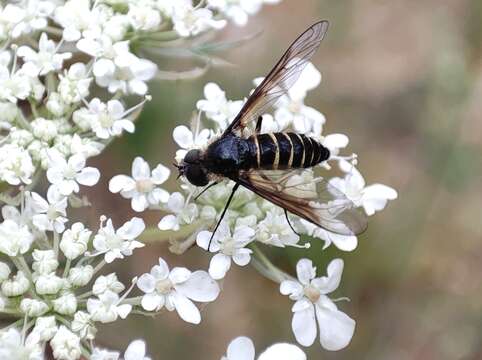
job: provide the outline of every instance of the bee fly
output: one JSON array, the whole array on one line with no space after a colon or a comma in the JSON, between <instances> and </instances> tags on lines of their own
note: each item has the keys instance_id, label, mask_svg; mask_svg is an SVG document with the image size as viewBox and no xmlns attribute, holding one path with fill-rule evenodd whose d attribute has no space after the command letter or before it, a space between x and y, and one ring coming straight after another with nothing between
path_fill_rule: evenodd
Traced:
<instances>
[{"instance_id":1,"label":"bee fly","mask_svg":"<svg viewBox=\"0 0 482 360\"><path fill-rule=\"evenodd\" d=\"M211 237L211 241L229 206L239 186L243 186L276 205L283 208L289 225L293 229L287 215L288 211L314 224L334 233L345 235L356 235L366 230L366 218L345 195L321 178L317 178L311 183L290 181L291 177L330 158L330 151L314 138L292 132L281 132L260 134L262 123L262 116L295 82L304 68L319 46L328 28L328 21L320 21L310 27L296 39L269 73L254 91L235 118L219 138L212 142L206 150L194 149L188 152L179 166L179 176L185 176L190 183L200 187L207 186L201 193L226 178L236 182ZM246 127L256 120L255 132L249 136L244 135Z\"/></svg>"}]
</instances>

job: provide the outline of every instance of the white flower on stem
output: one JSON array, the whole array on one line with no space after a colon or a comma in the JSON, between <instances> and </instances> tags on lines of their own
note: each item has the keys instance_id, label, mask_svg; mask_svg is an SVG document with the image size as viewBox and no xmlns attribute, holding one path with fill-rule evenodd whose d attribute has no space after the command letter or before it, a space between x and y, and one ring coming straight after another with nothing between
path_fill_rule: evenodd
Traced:
<instances>
[{"instance_id":1,"label":"white flower on stem","mask_svg":"<svg viewBox=\"0 0 482 360\"><path fill-rule=\"evenodd\" d=\"M33 334L28 335L25 340L21 332L14 327L7 330L0 330L0 359L25 360L43 360L44 356L42 348L37 335Z\"/></svg>"},{"instance_id":2,"label":"white flower on stem","mask_svg":"<svg viewBox=\"0 0 482 360\"><path fill-rule=\"evenodd\" d=\"M68 220L66 217L66 209L68 205L67 201L67 197L61 195L58 188L54 186L50 186L47 192L47 201L38 194L34 192L30 193L32 210L34 214L32 218L33 224L41 231L55 231L59 233L63 232L65 228L65 224Z\"/></svg>"},{"instance_id":3,"label":"white flower on stem","mask_svg":"<svg viewBox=\"0 0 482 360\"><path fill-rule=\"evenodd\" d=\"M63 74L59 74L59 79L58 92L60 95L61 100L68 104L77 102L89 95L89 87L93 79L92 77L89 77L85 64L81 63L75 63L65 70Z\"/></svg>"},{"instance_id":4,"label":"white flower on stem","mask_svg":"<svg viewBox=\"0 0 482 360\"><path fill-rule=\"evenodd\" d=\"M23 298L20 303L20 310L25 314L30 317L36 317L41 316L46 313L49 309L49 306L44 302L40 300L33 299L27 298Z\"/></svg>"},{"instance_id":5,"label":"white flower on stem","mask_svg":"<svg viewBox=\"0 0 482 360\"><path fill-rule=\"evenodd\" d=\"M323 249L325 249L333 243L338 249L345 251L352 251L356 249L358 242L357 236L351 235L347 235L337 234L326 230L307 221L303 219L300 219L300 222L305 229L304 234L321 239L325 242Z\"/></svg>"},{"instance_id":6,"label":"white flower on stem","mask_svg":"<svg viewBox=\"0 0 482 360\"><path fill-rule=\"evenodd\" d=\"M196 103L196 107L201 111L205 112L206 116L216 122L220 129L225 129L227 126L239 112L243 104L243 100L235 101L227 100L225 93L217 84L212 82L206 84L204 87L204 93L205 99L200 100Z\"/></svg>"},{"instance_id":7,"label":"white flower on stem","mask_svg":"<svg viewBox=\"0 0 482 360\"><path fill-rule=\"evenodd\" d=\"M133 250L144 246L144 244L135 240L145 229L144 221L140 218L135 217L125 223L119 229L115 230L111 219L107 219L105 227L101 222L101 227L98 232L93 241L93 245L97 252L95 255L104 254L104 259L108 264L118 258L122 259L126 256L132 255Z\"/></svg>"},{"instance_id":8,"label":"white flower on stem","mask_svg":"<svg viewBox=\"0 0 482 360\"><path fill-rule=\"evenodd\" d=\"M54 20L64 28L63 33L63 38L67 41L75 41L81 38L83 32L88 32L96 34L101 32L100 20L103 20L99 17L100 13L96 11L95 7L91 9L91 2L88 0L69 0L62 6L57 7L54 14Z\"/></svg>"},{"instance_id":9,"label":"white flower on stem","mask_svg":"<svg viewBox=\"0 0 482 360\"><path fill-rule=\"evenodd\" d=\"M205 8L198 8L194 7L190 4L181 4L176 7L172 15L172 20L174 24L174 29L180 36L185 37L194 36L208 29L221 29L227 24L226 20L218 20L214 19L212 11Z\"/></svg>"},{"instance_id":10,"label":"white flower on stem","mask_svg":"<svg viewBox=\"0 0 482 360\"><path fill-rule=\"evenodd\" d=\"M306 356L302 350L295 345L284 343L278 343L271 346L258 357L258 360L306 360ZM227 354L220 359L222 360L255 360L255 349L252 340L247 337L241 336L231 341L227 349Z\"/></svg>"},{"instance_id":11,"label":"white flower on stem","mask_svg":"<svg viewBox=\"0 0 482 360\"><path fill-rule=\"evenodd\" d=\"M31 94L32 90L32 81L30 77L25 74L22 70L17 71L8 69L8 67L0 64L0 100L6 100L11 102L16 103L18 99L24 100Z\"/></svg>"},{"instance_id":12,"label":"white flower on stem","mask_svg":"<svg viewBox=\"0 0 482 360\"><path fill-rule=\"evenodd\" d=\"M124 360L151 360L151 358L147 356L146 355L146 345L144 341L142 340L133 340L128 346L124 354Z\"/></svg>"},{"instance_id":13,"label":"white flower on stem","mask_svg":"<svg viewBox=\"0 0 482 360\"><path fill-rule=\"evenodd\" d=\"M223 221L219 226L209 246L210 239L213 233L209 231L201 231L197 236L196 242L202 249L218 253L211 258L209 269L209 273L214 279L218 280L224 278L231 265L232 260L239 266L246 266L250 261L252 251L245 246L254 240L255 231L251 228L243 225L237 226L232 235L227 221Z\"/></svg>"},{"instance_id":14,"label":"white flower on stem","mask_svg":"<svg viewBox=\"0 0 482 360\"><path fill-rule=\"evenodd\" d=\"M51 339L55 334L59 330L56 324L56 320L54 316L47 316L45 317L38 317L35 322L35 325L32 332L37 333L41 341L47 341Z\"/></svg>"},{"instance_id":15,"label":"white flower on stem","mask_svg":"<svg viewBox=\"0 0 482 360\"><path fill-rule=\"evenodd\" d=\"M30 282L22 271L18 271L16 275L14 275L12 279L8 279L2 282L1 289L3 294L8 297L13 297L21 295L28 291L30 287Z\"/></svg>"},{"instance_id":16,"label":"white flower on stem","mask_svg":"<svg viewBox=\"0 0 482 360\"><path fill-rule=\"evenodd\" d=\"M87 108L77 110L74 114L75 121L80 125L86 122L92 129L98 138L103 139L107 139L113 136L120 136L124 130L132 134L135 129L134 123L124 116L127 114L121 102L117 100L110 100L105 104L97 98L95 98L90 101Z\"/></svg>"},{"instance_id":17,"label":"white flower on stem","mask_svg":"<svg viewBox=\"0 0 482 360\"><path fill-rule=\"evenodd\" d=\"M333 351L339 350L347 346L353 335L356 322L344 313L338 310L336 305L327 295L338 288L343 270L343 261L339 259L332 260L327 268L327 276L316 278L316 269L308 259L301 259L297 264L298 281L288 280L283 281L280 286L280 292L284 295L288 295L295 303L292 308L293 315L292 324L292 329L298 343L304 346L311 346L315 340L317 333L317 324L319 329L320 342L323 348Z\"/></svg>"},{"instance_id":18,"label":"white flower on stem","mask_svg":"<svg viewBox=\"0 0 482 360\"><path fill-rule=\"evenodd\" d=\"M93 340L97 331L94 325L90 314L83 311L78 311L74 314L74 318L72 322L72 330L80 335L81 339Z\"/></svg>"},{"instance_id":19,"label":"white flower on stem","mask_svg":"<svg viewBox=\"0 0 482 360\"><path fill-rule=\"evenodd\" d=\"M109 182L109 190L114 193L120 193L125 199L131 199L131 206L134 211L141 212L148 208L150 205L155 206L161 203L166 203L169 199L169 192L157 186L164 183L168 178L170 174L170 170L161 164L157 165L151 172L149 165L145 160L140 157L136 157L132 164L132 177L125 175L115 175Z\"/></svg>"},{"instance_id":20,"label":"white flower on stem","mask_svg":"<svg viewBox=\"0 0 482 360\"><path fill-rule=\"evenodd\" d=\"M92 278L94 274L94 268L90 265L86 265L84 266L78 266L74 267L69 270L68 279L69 283L73 286L75 287L79 287L84 286L88 284Z\"/></svg>"},{"instance_id":21,"label":"white flower on stem","mask_svg":"<svg viewBox=\"0 0 482 360\"><path fill-rule=\"evenodd\" d=\"M72 53L68 52L61 53L57 53L58 47L53 40L49 40L46 33L42 33L38 43L38 53L29 46L23 46L19 47L17 54L24 59L24 64L22 68L28 75L33 77L38 76L42 76L52 71L57 71L62 69L63 61L71 58Z\"/></svg>"},{"instance_id":22,"label":"white flower on stem","mask_svg":"<svg viewBox=\"0 0 482 360\"><path fill-rule=\"evenodd\" d=\"M171 230L178 231L182 225L191 223L198 217L199 213L197 205L193 203L186 202L186 200L182 194L177 192L171 194L168 201L166 206L166 210L174 214L169 214L163 217L158 224L159 230Z\"/></svg>"},{"instance_id":23,"label":"white flower on stem","mask_svg":"<svg viewBox=\"0 0 482 360\"><path fill-rule=\"evenodd\" d=\"M367 186L363 177L359 171L351 164L347 161L341 160L339 163L340 169L346 173L344 178L337 177L330 179L329 183L341 191L358 207L363 207L367 215L371 216L376 212L384 209L388 201L396 199L398 195L396 191L392 188L382 184L374 184Z\"/></svg>"},{"instance_id":24,"label":"white flower on stem","mask_svg":"<svg viewBox=\"0 0 482 360\"><path fill-rule=\"evenodd\" d=\"M31 178L35 171L31 156L29 155L28 151L23 148L13 144L6 144L0 147L0 152L2 156L0 159L0 180L8 183L11 185L19 185L20 183L29 184L31 183Z\"/></svg>"},{"instance_id":25,"label":"white flower on stem","mask_svg":"<svg viewBox=\"0 0 482 360\"><path fill-rule=\"evenodd\" d=\"M179 164L182 160L188 151L189 150L195 148L200 148L206 146L211 135L210 130L206 129L201 130L194 133L185 126L181 125L176 127L173 132L173 138L176 143L182 148L176 151L176 160Z\"/></svg>"},{"instance_id":26,"label":"white flower on stem","mask_svg":"<svg viewBox=\"0 0 482 360\"><path fill-rule=\"evenodd\" d=\"M92 232L88 229L80 222L75 222L77 223L72 224L71 228L66 230L62 235L62 238L60 242L60 249L64 254L66 258L72 260L83 254L87 251L88 245Z\"/></svg>"},{"instance_id":27,"label":"white flower on stem","mask_svg":"<svg viewBox=\"0 0 482 360\"><path fill-rule=\"evenodd\" d=\"M57 269L59 264L57 256L53 250L43 250L35 249L32 253L33 262L32 267L36 274L48 274L53 272Z\"/></svg>"},{"instance_id":28,"label":"white flower on stem","mask_svg":"<svg viewBox=\"0 0 482 360\"><path fill-rule=\"evenodd\" d=\"M5 219L0 225L0 252L6 255L13 257L23 254L29 251L31 245L34 240L34 236L26 225L19 225L15 220Z\"/></svg>"},{"instance_id":29,"label":"white flower on stem","mask_svg":"<svg viewBox=\"0 0 482 360\"><path fill-rule=\"evenodd\" d=\"M291 228L284 213L278 208L274 208L266 213L266 218L259 222L257 229L257 235L256 240L271 245L279 247L292 246L296 245L299 242L300 238Z\"/></svg>"},{"instance_id":30,"label":"white flower on stem","mask_svg":"<svg viewBox=\"0 0 482 360\"><path fill-rule=\"evenodd\" d=\"M54 271L53 273L39 275L35 280L35 289L38 294L43 295L53 295L58 293L62 289L65 284L65 279L62 278L56 275Z\"/></svg>"},{"instance_id":31,"label":"white flower on stem","mask_svg":"<svg viewBox=\"0 0 482 360\"><path fill-rule=\"evenodd\" d=\"M21 21L15 21L15 26L12 32L12 37L17 37L23 34L27 34L45 28L48 24L48 19L51 15L55 9L55 5L52 1L42 0L30 0L22 3L23 12L23 16Z\"/></svg>"},{"instance_id":32,"label":"white flower on stem","mask_svg":"<svg viewBox=\"0 0 482 360\"><path fill-rule=\"evenodd\" d=\"M93 286L92 291L95 295L99 295L107 291L111 291L117 293L121 292L126 288L118 279L116 273L112 273L107 275L102 275L97 278Z\"/></svg>"},{"instance_id":33,"label":"white flower on stem","mask_svg":"<svg viewBox=\"0 0 482 360\"><path fill-rule=\"evenodd\" d=\"M106 87L111 94L120 91L126 94L146 95L148 89L145 82L153 78L157 70L156 64L146 59L139 58L130 52L128 41L121 41L113 44L111 39L104 36L96 39L81 39L76 46L82 51L94 57L98 58L94 64L93 71L97 84L102 87Z\"/></svg>"},{"instance_id":34,"label":"white flower on stem","mask_svg":"<svg viewBox=\"0 0 482 360\"><path fill-rule=\"evenodd\" d=\"M74 192L79 192L79 184L87 186L92 186L96 184L100 177L100 173L98 169L91 167L85 167L86 160L82 155L74 154L67 160L56 150L53 149L48 152L49 162L49 167L47 171L47 178L50 183L58 187L60 194L67 196Z\"/></svg>"},{"instance_id":35,"label":"white flower on stem","mask_svg":"<svg viewBox=\"0 0 482 360\"><path fill-rule=\"evenodd\" d=\"M129 3L129 10L127 16L129 19L130 23L135 30L141 30L146 31L155 30L161 23L161 16L160 12L156 10L142 4L142 3L138 5L134 3Z\"/></svg>"},{"instance_id":36,"label":"white flower on stem","mask_svg":"<svg viewBox=\"0 0 482 360\"><path fill-rule=\"evenodd\" d=\"M80 358L81 354L81 346L80 339L77 335L72 332L65 326L61 325L59 329L50 342L53 352L54 358L59 359L76 359Z\"/></svg>"},{"instance_id":37,"label":"white flower on stem","mask_svg":"<svg viewBox=\"0 0 482 360\"><path fill-rule=\"evenodd\" d=\"M198 271L192 272L185 268L175 267L170 271L166 262L161 258L159 258L159 265L155 265L150 272L140 276L137 285L145 294L142 299L141 303L143 308L148 311L158 311L164 307L169 311L176 310L179 315L184 321L195 324L200 323L201 319L200 312L193 302L211 302L215 300L219 294L220 290L219 285L204 271Z\"/></svg>"},{"instance_id":38,"label":"white flower on stem","mask_svg":"<svg viewBox=\"0 0 482 360\"><path fill-rule=\"evenodd\" d=\"M72 315L76 312L78 303L77 304L77 299L75 295L72 293L68 292L61 295L61 296L57 298L52 300L53 308L54 306L54 311L60 314L65 315Z\"/></svg>"},{"instance_id":39,"label":"white flower on stem","mask_svg":"<svg viewBox=\"0 0 482 360\"><path fill-rule=\"evenodd\" d=\"M103 293L99 295L97 299L93 298L89 298L87 301L87 309L90 314L93 321L99 321L102 323L107 323L116 321L118 317L125 319L132 310L132 306L128 304L121 304L123 299L118 294L108 290Z\"/></svg>"}]
</instances>

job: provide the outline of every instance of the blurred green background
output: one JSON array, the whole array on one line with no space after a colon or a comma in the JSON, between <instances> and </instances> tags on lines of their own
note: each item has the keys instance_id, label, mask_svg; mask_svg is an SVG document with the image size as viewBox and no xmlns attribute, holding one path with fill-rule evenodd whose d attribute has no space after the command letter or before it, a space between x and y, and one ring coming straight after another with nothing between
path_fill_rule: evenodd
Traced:
<instances>
[{"instance_id":1,"label":"blurred green background","mask_svg":"<svg viewBox=\"0 0 482 360\"><path fill-rule=\"evenodd\" d=\"M151 83L153 98L138 121L136 133L116 140L108 150L92 162L103 169L102 183L88 194L94 205L87 215L95 225L100 214L108 214L120 223L134 215L128 201L107 192L107 182L115 174L130 172L130 164L136 155L144 156L153 166L159 162L171 165L176 147L171 136L174 125L187 124L206 82L214 81L227 91L228 98L239 99L247 95L253 78L265 75L291 41L317 19L327 19L332 23L329 32L313 62L323 74L322 86L310 93L306 103L322 111L328 117L324 133L341 132L350 136L352 150L360 155L359 167L369 183L380 182L398 189L399 199L391 203L385 211L372 217L368 231L361 236L356 252L344 253L332 247L322 252L322 242L316 242L310 250L269 251L272 261L293 274L297 258L310 257L321 272L333 257L342 257L346 264L341 285L334 296L348 296L352 301L340 303L341 309L357 320L357 328L351 344L344 350L334 353L323 351L318 341L306 351L310 359L482 359L482 190L481 185L482 115L482 2L478 0L456 0L394 1L372 0L342 1L286 0L277 6L267 6L243 28L229 26L219 34L217 40L239 39L263 31L261 35L240 47L221 53L222 57L237 66L214 68L199 79ZM291 329L291 300L279 294L277 285L264 278L251 268L234 267L226 278L219 299L202 311L203 321L198 327L180 321L175 313L162 314L154 318L137 316L103 327L100 338L102 346L123 349L132 338L145 338L152 359L220 359L231 339L241 335L251 336L259 352L276 341L295 342ZM147 272L161 255L172 265L207 269L210 257L195 248L181 257L169 254L166 244L155 244L137 251L135 255L113 267L127 284L132 276ZM185 70L194 64L174 59L158 59L162 70ZM153 211L145 214L145 220L154 226L163 214ZM171 192L178 188L173 176L167 187Z\"/></svg>"}]
</instances>

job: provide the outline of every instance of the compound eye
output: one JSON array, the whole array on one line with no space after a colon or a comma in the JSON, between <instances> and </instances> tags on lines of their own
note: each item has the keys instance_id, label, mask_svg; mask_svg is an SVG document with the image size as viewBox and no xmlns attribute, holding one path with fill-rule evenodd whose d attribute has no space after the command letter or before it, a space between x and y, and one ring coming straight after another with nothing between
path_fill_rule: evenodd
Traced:
<instances>
[{"instance_id":1,"label":"compound eye","mask_svg":"<svg viewBox=\"0 0 482 360\"><path fill-rule=\"evenodd\" d=\"M192 149L194 150L190 150L185 156L184 161L191 164L198 163L200 158L200 150L196 149Z\"/></svg>"},{"instance_id":2,"label":"compound eye","mask_svg":"<svg viewBox=\"0 0 482 360\"><path fill-rule=\"evenodd\" d=\"M186 167L185 175L189 182L190 182L194 185L199 186L203 186L208 185L209 181L206 174L200 166L196 165L191 165Z\"/></svg>"}]
</instances>

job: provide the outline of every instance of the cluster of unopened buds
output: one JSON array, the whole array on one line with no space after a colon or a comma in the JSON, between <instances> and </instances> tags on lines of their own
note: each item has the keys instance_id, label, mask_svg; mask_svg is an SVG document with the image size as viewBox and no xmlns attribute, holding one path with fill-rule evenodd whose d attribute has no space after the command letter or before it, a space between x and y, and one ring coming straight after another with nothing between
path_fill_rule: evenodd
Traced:
<instances>
[{"instance_id":1,"label":"cluster of unopened buds","mask_svg":"<svg viewBox=\"0 0 482 360\"><path fill-rule=\"evenodd\" d=\"M303 258L297 264L297 279L276 268L262 252L262 246L309 248L308 239L325 241L325 248L332 243L343 251L353 251L357 245L357 237L330 233L290 214L296 234L286 220L283 210L245 190L240 190L209 246L211 232L224 206L233 184L226 182L213 187L197 198L199 191L183 179L179 191L169 192L162 186L171 175L169 168L161 164L152 168L140 157L133 159L131 175L115 175L109 182L109 190L129 200L133 210L140 213L149 208L162 211L157 228L148 228L157 237L168 236L171 240L170 251L181 253L196 245L213 253L208 270L191 271L184 267L170 267L162 258L146 273L134 277L129 285L121 283L115 273L105 273L103 266L130 256L143 244L146 225L140 215L118 225L105 215L100 218L100 224L86 224L70 216L71 209L90 205L88 199L80 195L81 187L96 185L101 175L100 170L86 165L89 158L100 154L115 137L135 131L135 120L149 97L147 82L157 76L157 65L133 50L151 49L164 42L173 47L202 33L222 28L230 20L241 26L266 3L276 3L280 0L256 0L242 1L208 0L194 3L190 0L69 0L23 0L0 6L0 195L1 210L0 233L0 314L6 325L0 332L0 359L44 359L48 347L55 359L119 359L121 353L96 347L97 324L113 322L133 314L148 315L166 310L176 311L181 319L192 324L200 324L201 316L197 303L214 302L221 291L218 281L226 277L232 265L245 266L251 263L265 276L280 283L280 292L294 300L292 326L296 340L303 346L311 346L318 332L321 344L327 350L339 350L350 342L356 322L338 309L334 300L327 296L339 286L344 262L338 258L329 263L326 275L319 277L311 261ZM310 63L289 93L278 102L274 113L263 115L263 132L293 130L316 138L331 150L332 157L321 166L328 170L335 164L343 175L328 180L370 216L383 209L388 201L397 198L395 190L380 184L366 185L353 156L340 156L349 139L343 134L323 134L324 115L303 103L306 93L320 84L321 75ZM182 125L174 128L173 139L180 146L175 159L180 162L189 149L204 147L227 127L245 101L230 101L218 85L209 82L204 89L204 98L198 101L192 129ZM276 344L260 355L258 359L306 359L303 351L294 345ZM254 345L248 338L239 337L229 345L225 359L255 359ZM148 359L144 342L134 339L123 354L125 360ZM125 98L132 95L142 97L135 106L126 106ZM303 176L308 183L316 175L308 170ZM49 185L43 193L42 180Z\"/></svg>"}]
</instances>

